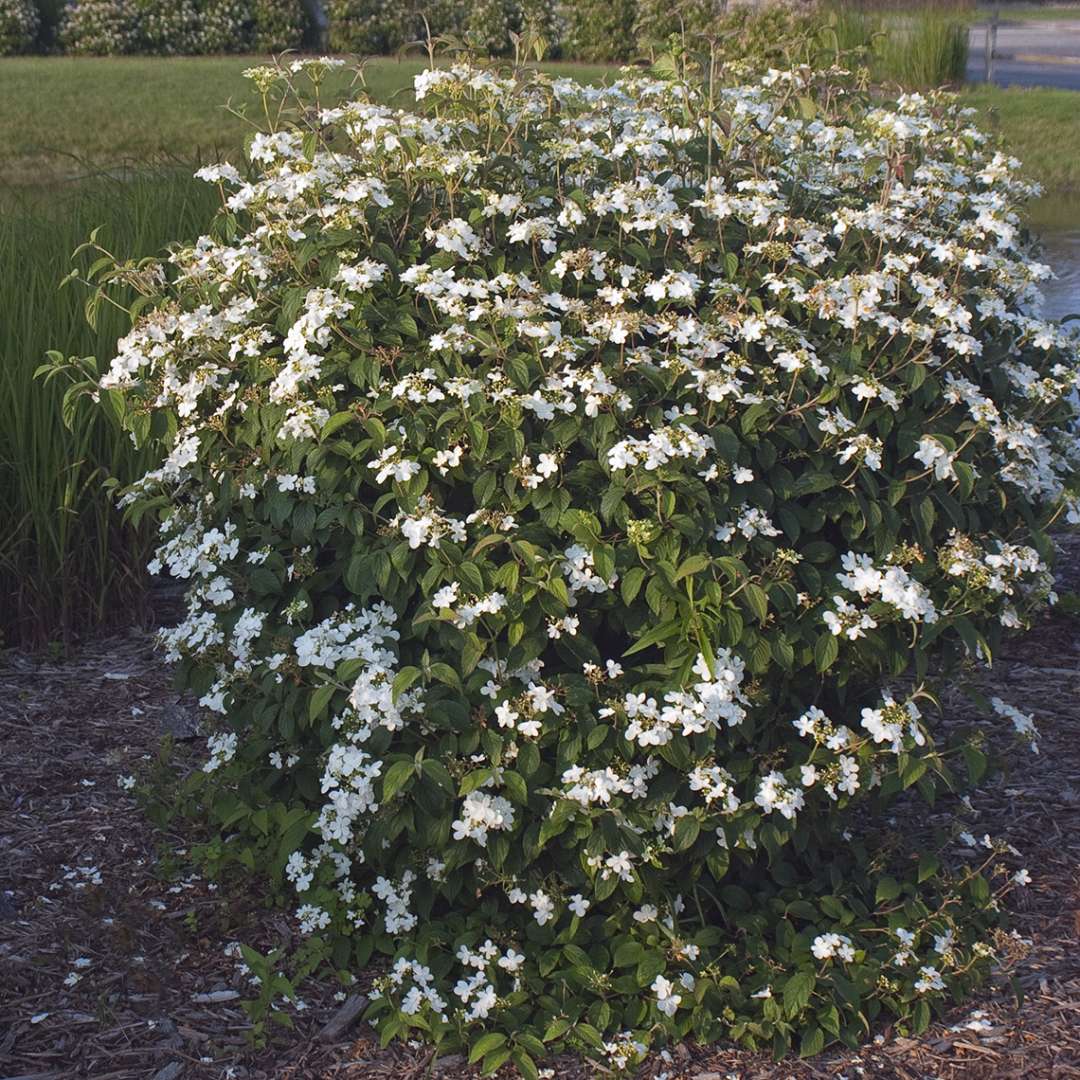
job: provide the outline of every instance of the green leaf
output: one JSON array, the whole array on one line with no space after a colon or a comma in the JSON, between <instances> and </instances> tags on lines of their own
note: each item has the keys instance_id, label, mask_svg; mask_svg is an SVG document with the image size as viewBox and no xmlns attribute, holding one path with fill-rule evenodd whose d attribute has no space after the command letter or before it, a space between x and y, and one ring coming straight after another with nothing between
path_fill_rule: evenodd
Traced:
<instances>
[{"instance_id":1,"label":"green leaf","mask_svg":"<svg viewBox=\"0 0 1080 1080\"><path fill-rule=\"evenodd\" d=\"M398 792L415 773L415 764L411 761L398 761L389 766L383 780L383 801L389 800Z\"/></svg>"},{"instance_id":2,"label":"green leaf","mask_svg":"<svg viewBox=\"0 0 1080 1080\"><path fill-rule=\"evenodd\" d=\"M385 427L377 417L368 417L363 421L363 425L373 443L373 448L378 452L384 448L386 440L386 431Z\"/></svg>"},{"instance_id":3,"label":"green leaf","mask_svg":"<svg viewBox=\"0 0 1080 1080\"><path fill-rule=\"evenodd\" d=\"M564 1017L558 1018L551 1022L544 1034L543 1041L547 1043L554 1041L562 1037L573 1025L572 1021Z\"/></svg>"},{"instance_id":4,"label":"green leaf","mask_svg":"<svg viewBox=\"0 0 1080 1080\"><path fill-rule=\"evenodd\" d=\"M677 582L686 577L691 576L705 569L709 566L711 561L709 557L702 554L688 556L680 565L674 576L674 581Z\"/></svg>"},{"instance_id":5,"label":"green leaf","mask_svg":"<svg viewBox=\"0 0 1080 1080\"><path fill-rule=\"evenodd\" d=\"M471 562L463 562L455 568L455 573L462 584L478 595L485 591L485 584L483 576L478 566Z\"/></svg>"},{"instance_id":6,"label":"green leaf","mask_svg":"<svg viewBox=\"0 0 1080 1080\"><path fill-rule=\"evenodd\" d=\"M811 971L800 971L789 978L783 986L783 1000L786 1013L789 1019L794 1019L808 1004L816 984L816 977Z\"/></svg>"},{"instance_id":7,"label":"green leaf","mask_svg":"<svg viewBox=\"0 0 1080 1080\"><path fill-rule=\"evenodd\" d=\"M506 1036L495 1032L491 1032L480 1037L471 1047L468 1057L468 1063L473 1064L493 1051L505 1045L506 1041Z\"/></svg>"},{"instance_id":8,"label":"green leaf","mask_svg":"<svg viewBox=\"0 0 1080 1080\"><path fill-rule=\"evenodd\" d=\"M526 805L528 801L528 788L525 780L519 773L513 770L503 770L502 781L511 800L521 805Z\"/></svg>"},{"instance_id":9,"label":"green leaf","mask_svg":"<svg viewBox=\"0 0 1080 1080\"><path fill-rule=\"evenodd\" d=\"M516 1065L524 1080L538 1080L539 1074L532 1057L523 1049L518 1048L513 1051L511 1056L514 1063Z\"/></svg>"},{"instance_id":10,"label":"green leaf","mask_svg":"<svg viewBox=\"0 0 1080 1080\"><path fill-rule=\"evenodd\" d=\"M800 1057L805 1058L813 1056L821 1052L824 1047L825 1039L823 1030L818 1025L811 1025L803 1034L799 1050Z\"/></svg>"},{"instance_id":11,"label":"green leaf","mask_svg":"<svg viewBox=\"0 0 1080 1080\"><path fill-rule=\"evenodd\" d=\"M970 782L975 785L982 779L986 772L988 761L986 755L978 749L969 745L965 745L962 750L966 765Z\"/></svg>"},{"instance_id":12,"label":"green leaf","mask_svg":"<svg viewBox=\"0 0 1080 1080\"><path fill-rule=\"evenodd\" d=\"M929 541L931 537L936 516L934 505L930 497L926 496L920 500L915 504L916 517L921 524L924 538Z\"/></svg>"},{"instance_id":13,"label":"green leaf","mask_svg":"<svg viewBox=\"0 0 1080 1080\"><path fill-rule=\"evenodd\" d=\"M334 684L327 683L315 689L309 700L308 719L313 722L321 717L337 688Z\"/></svg>"},{"instance_id":14,"label":"green leaf","mask_svg":"<svg viewBox=\"0 0 1080 1080\"><path fill-rule=\"evenodd\" d=\"M355 413L343 411L334 414L325 422L320 432L320 439L324 440L347 424L356 419Z\"/></svg>"},{"instance_id":15,"label":"green leaf","mask_svg":"<svg viewBox=\"0 0 1080 1080\"><path fill-rule=\"evenodd\" d=\"M836 486L838 482L833 474L822 472L802 473L796 480L792 488L792 495L797 496L822 492Z\"/></svg>"},{"instance_id":16,"label":"green leaf","mask_svg":"<svg viewBox=\"0 0 1080 1080\"><path fill-rule=\"evenodd\" d=\"M700 832L700 821L692 815L686 815L678 819L674 831L673 846L675 851L684 851L693 845Z\"/></svg>"},{"instance_id":17,"label":"green leaf","mask_svg":"<svg viewBox=\"0 0 1080 1080\"><path fill-rule=\"evenodd\" d=\"M606 521L610 521L613 517L625 498L626 490L623 486L613 484L605 491L600 503L600 509L601 517Z\"/></svg>"},{"instance_id":18,"label":"green leaf","mask_svg":"<svg viewBox=\"0 0 1080 1080\"><path fill-rule=\"evenodd\" d=\"M838 638L829 632L820 634L815 644L814 652L815 664L818 672L823 672L829 669L836 660L839 654Z\"/></svg>"},{"instance_id":19,"label":"green leaf","mask_svg":"<svg viewBox=\"0 0 1080 1080\"><path fill-rule=\"evenodd\" d=\"M900 884L892 876L884 876L878 882L875 894L875 902L880 904L890 902L899 897L901 890Z\"/></svg>"},{"instance_id":20,"label":"green leaf","mask_svg":"<svg viewBox=\"0 0 1080 1080\"><path fill-rule=\"evenodd\" d=\"M667 968L667 957L663 951L648 951L643 955L636 968L635 977L639 987L645 987L651 985L658 975L662 974Z\"/></svg>"},{"instance_id":21,"label":"green leaf","mask_svg":"<svg viewBox=\"0 0 1080 1080\"><path fill-rule=\"evenodd\" d=\"M467 676L474 671L485 650L483 644L475 634L471 634L466 637L462 650L461 666L463 675Z\"/></svg>"},{"instance_id":22,"label":"green leaf","mask_svg":"<svg viewBox=\"0 0 1080 1080\"><path fill-rule=\"evenodd\" d=\"M453 794L454 790L453 779L443 763L432 758L425 758L421 766L424 773L448 793Z\"/></svg>"},{"instance_id":23,"label":"green leaf","mask_svg":"<svg viewBox=\"0 0 1080 1080\"><path fill-rule=\"evenodd\" d=\"M931 1017L930 1007L926 1000L922 999L917 1002L912 1014L912 1025L913 1033L917 1035L923 1033L929 1025Z\"/></svg>"},{"instance_id":24,"label":"green leaf","mask_svg":"<svg viewBox=\"0 0 1080 1080\"><path fill-rule=\"evenodd\" d=\"M969 889L972 900L980 907L984 907L990 902L991 892L988 882L980 875L976 875L969 881Z\"/></svg>"},{"instance_id":25,"label":"green leaf","mask_svg":"<svg viewBox=\"0 0 1080 1080\"><path fill-rule=\"evenodd\" d=\"M678 635L682 629L682 622L675 618L650 629L644 634L628 649L624 652L623 656L629 656Z\"/></svg>"},{"instance_id":26,"label":"green leaf","mask_svg":"<svg viewBox=\"0 0 1080 1080\"><path fill-rule=\"evenodd\" d=\"M641 567L632 567L622 578L620 587L622 600L625 605L629 606L638 594L646 577L646 570Z\"/></svg>"},{"instance_id":27,"label":"green leaf","mask_svg":"<svg viewBox=\"0 0 1080 1080\"><path fill-rule=\"evenodd\" d=\"M432 677L454 689L461 690L462 686L461 680L456 671L451 667L444 663L432 663L429 668Z\"/></svg>"},{"instance_id":28,"label":"green leaf","mask_svg":"<svg viewBox=\"0 0 1080 1080\"><path fill-rule=\"evenodd\" d=\"M462 778L458 792L459 796L464 796L477 789L492 777L492 768L482 768L471 771Z\"/></svg>"},{"instance_id":29,"label":"green leaf","mask_svg":"<svg viewBox=\"0 0 1080 1080\"><path fill-rule=\"evenodd\" d=\"M764 624L768 614L768 596L764 589L751 581L744 586L743 594L751 611L757 618L760 623Z\"/></svg>"},{"instance_id":30,"label":"green leaf","mask_svg":"<svg viewBox=\"0 0 1080 1080\"><path fill-rule=\"evenodd\" d=\"M412 666L408 666L399 670L394 679L392 685L392 699L396 702L400 696L420 678L421 672L419 668Z\"/></svg>"}]
</instances>

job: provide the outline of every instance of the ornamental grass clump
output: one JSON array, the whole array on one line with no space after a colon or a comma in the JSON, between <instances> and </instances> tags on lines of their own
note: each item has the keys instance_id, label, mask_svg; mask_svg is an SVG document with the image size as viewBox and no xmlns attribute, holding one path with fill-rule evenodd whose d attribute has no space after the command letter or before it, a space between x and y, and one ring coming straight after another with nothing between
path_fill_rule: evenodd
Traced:
<instances>
[{"instance_id":1,"label":"ornamental grass clump","mask_svg":"<svg viewBox=\"0 0 1080 1080\"><path fill-rule=\"evenodd\" d=\"M187 584L187 618L161 635L166 653L214 719L207 763L190 788L218 837L203 850L212 867L244 866L282 884L310 946L346 972L377 964L371 1016L385 1038L419 1034L493 1069L508 1059L530 1076L540 1056L571 1047L626 1068L658 1041L690 1037L814 1053L836 1038L853 1045L887 1016L921 1031L937 1004L963 996L991 964L994 911L1020 873L1001 849L956 852L960 824L884 831L882 810L984 775L983 731L946 731L933 704L934 681L990 659L1004 633L1026 625L1052 596L1050 525L1074 520L1076 339L1033 315L1044 268L1030 258L1016 208L1032 191L947 96L870 101L837 72L774 71L757 84L709 90L691 66L663 78L627 73L605 88L534 72L445 67L418 75L411 111L356 98L279 112L305 74L318 84L331 60L249 71L267 100L268 129L252 137L247 166L202 169L225 203L211 233L159 265L97 267L102 289L121 281L147 294L105 377L82 384L165 458L122 497L130 512L159 518L162 542L151 569ZM999 701L1000 720L1034 745L1034 720Z\"/></svg>"}]
</instances>

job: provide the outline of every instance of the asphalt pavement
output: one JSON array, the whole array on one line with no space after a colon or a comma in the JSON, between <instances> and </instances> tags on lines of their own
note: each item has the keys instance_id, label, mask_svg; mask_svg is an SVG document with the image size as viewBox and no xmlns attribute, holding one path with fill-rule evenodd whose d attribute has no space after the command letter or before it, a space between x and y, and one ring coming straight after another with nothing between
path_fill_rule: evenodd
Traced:
<instances>
[{"instance_id":1,"label":"asphalt pavement","mask_svg":"<svg viewBox=\"0 0 1080 1080\"><path fill-rule=\"evenodd\" d=\"M993 52L991 81L1002 86L1033 86L1080 90L1080 19L1030 23L1012 22L1004 18L997 28L996 47ZM970 47L967 74L969 81L986 81L986 52L989 22L972 25L969 40ZM1077 123L1080 124L1080 99L1077 105Z\"/></svg>"}]
</instances>

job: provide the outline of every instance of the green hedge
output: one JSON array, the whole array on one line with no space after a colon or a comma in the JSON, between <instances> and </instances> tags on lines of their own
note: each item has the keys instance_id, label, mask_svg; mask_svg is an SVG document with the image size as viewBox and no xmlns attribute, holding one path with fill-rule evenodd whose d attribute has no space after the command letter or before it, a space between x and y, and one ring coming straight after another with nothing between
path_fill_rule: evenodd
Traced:
<instances>
[{"instance_id":1,"label":"green hedge","mask_svg":"<svg viewBox=\"0 0 1080 1080\"><path fill-rule=\"evenodd\" d=\"M75 0L67 5L60 16L58 43L62 51L76 55L120 55L138 53L181 55L247 51L274 52L301 47L310 21L300 0L103 0Z\"/></svg>"},{"instance_id":2,"label":"green hedge","mask_svg":"<svg viewBox=\"0 0 1080 1080\"><path fill-rule=\"evenodd\" d=\"M39 21L37 10L29 0L0 0L0 55L10 55L31 51L38 35Z\"/></svg>"}]
</instances>

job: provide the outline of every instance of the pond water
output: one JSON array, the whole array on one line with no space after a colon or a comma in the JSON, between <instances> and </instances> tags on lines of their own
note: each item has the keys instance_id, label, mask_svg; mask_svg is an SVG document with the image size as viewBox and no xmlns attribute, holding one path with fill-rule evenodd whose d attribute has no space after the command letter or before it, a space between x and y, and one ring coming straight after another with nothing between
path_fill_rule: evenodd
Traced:
<instances>
[{"instance_id":1,"label":"pond water","mask_svg":"<svg viewBox=\"0 0 1080 1080\"><path fill-rule=\"evenodd\" d=\"M1042 290L1045 297L1044 315L1049 318L1060 319L1070 315L1080 316L1080 199L1046 198L1033 204L1031 210L1031 227L1040 235L1043 249L1039 259L1054 270L1057 279L1043 283ZM1080 324L1070 319L1070 326Z\"/></svg>"}]
</instances>

